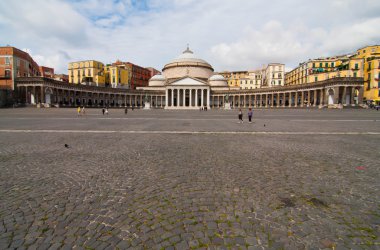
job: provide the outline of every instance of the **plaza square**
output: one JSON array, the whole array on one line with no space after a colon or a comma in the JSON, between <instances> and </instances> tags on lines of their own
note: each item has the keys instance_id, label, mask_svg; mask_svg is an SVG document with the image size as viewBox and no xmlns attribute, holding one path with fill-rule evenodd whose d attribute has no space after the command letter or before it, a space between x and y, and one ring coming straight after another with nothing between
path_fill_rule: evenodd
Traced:
<instances>
[{"instance_id":1,"label":"plaza square","mask_svg":"<svg viewBox=\"0 0 380 250\"><path fill-rule=\"evenodd\" d=\"M125 115L123 109L110 109L108 115L103 115L100 109L87 109L85 114L78 116L75 109L48 109L21 108L0 110L0 236L0 249L178 249L332 249L374 249L379 246L379 152L380 120L378 111L354 109L332 110L303 109L291 110L254 109L253 124L246 122L246 109L243 115L244 123L238 124L237 111L222 111L130 110Z\"/></svg>"}]
</instances>

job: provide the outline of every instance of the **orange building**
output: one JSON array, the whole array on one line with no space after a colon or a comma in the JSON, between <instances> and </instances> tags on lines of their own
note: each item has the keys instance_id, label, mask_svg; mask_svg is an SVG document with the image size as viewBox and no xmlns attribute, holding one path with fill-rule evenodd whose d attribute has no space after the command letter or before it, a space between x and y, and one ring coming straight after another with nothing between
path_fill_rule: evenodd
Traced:
<instances>
[{"instance_id":1,"label":"orange building","mask_svg":"<svg viewBox=\"0 0 380 250\"><path fill-rule=\"evenodd\" d=\"M40 74L41 76L50 78L54 78L54 69L49 67L41 66L39 68Z\"/></svg>"},{"instance_id":2,"label":"orange building","mask_svg":"<svg viewBox=\"0 0 380 250\"><path fill-rule=\"evenodd\" d=\"M40 76L39 70L39 66L28 53L13 47L9 46L0 47L0 88L12 90L16 89L14 78L18 77L27 76Z\"/></svg>"}]
</instances>

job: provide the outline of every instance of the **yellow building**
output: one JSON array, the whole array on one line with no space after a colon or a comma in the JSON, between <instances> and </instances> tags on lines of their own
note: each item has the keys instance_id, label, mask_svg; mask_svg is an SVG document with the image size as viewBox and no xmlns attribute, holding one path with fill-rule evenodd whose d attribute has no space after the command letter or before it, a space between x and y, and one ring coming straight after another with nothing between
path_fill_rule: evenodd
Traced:
<instances>
[{"instance_id":1,"label":"yellow building","mask_svg":"<svg viewBox=\"0 0 380 250\"><path fill-rule=\"evenodd\" d=\"M85 60L87 61L83 61L73 62L69 63L68 67L69 83L78 84L86 84L91 85L93 84L97 86L104 86L105 84L105 80L104 67L103 63L93 60Z\"/></svg>"},{"instance_id":2,"label":"yellow building","mask_svg":"<svg viewBox=\"0 0 380 250\"><path fill-rule=\"evenodd\" d=\"M372 46L368 46L357 50L356 57L364 60L364 92L363 99L364 101L373 102L379 105L380 101L380 90L379 92L380 86L380 45L374 45Z\"/></svg>"},{"instance_id":3,"label":"yellow building","mask_svg":"<svg viewBox=\"0 0 380 250\"><path fill-rule=\"evenodd\" d=\"M230 87L241 87L242 78L243 79L244 79L248 78L249 74L248 71L231 71L233 72L226 71L222 71L224 72L220 72L220 73L223 77L227 79L228 85Z\"/></svg>"},{"instance_id":4,"label":"yellow building","mask_svg":"<svg viewBox=\"0 0 380 250\"><path fill-rule=\"evenodd\" d=\"M324 68L323 67L319 68L312 68L311 73L307 77L307 83L313 83L337 77L363 77L363 70L364 64L363 59L357 58L351 56L349 57L341 57L333 61L328 63L329 66Z\"/></svg>"},{"instance_id":5,"label":"yellow building","mask_svg":"<svg viewBox=\"0 0 380 250\"><path fill-rule=\"evenodd\" d=\"M121 65L116 65L112 64L114 65L109 65L105 66L105 68L106 86L110 86L113 88L129 88L130 73L128 68L124 67Z\"/></svg>"},{"instance_id":6,"label":"yellow building","mask_svg":"<svg viewBox=\"0 0 380 250\"><path fill-rule=\"evenodd\" d=\"M363 68L364 63L363 59L357 58L354 56L345 55L343 56L332 57L313 59L308 61L301 64L290 72L286 73L285 77L285 81L286 85L293 85L313 83L326 80L331 78L340 77L363 77Z\"/></svg>"}]
</instances>

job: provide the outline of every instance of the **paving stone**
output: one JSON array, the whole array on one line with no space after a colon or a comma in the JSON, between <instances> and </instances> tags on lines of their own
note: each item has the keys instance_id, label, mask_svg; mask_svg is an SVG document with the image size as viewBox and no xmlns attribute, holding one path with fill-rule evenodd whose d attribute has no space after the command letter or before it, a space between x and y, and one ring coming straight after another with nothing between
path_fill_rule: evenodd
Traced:
<instances>
[{"instance_id":1,"label":"paving stone","mask_svg":"<svg viewBox=\"0 0 380 250\"><path fill-rule=\"evenodd\" d=\"M378 113L356 109L332 110L301 109L295 110L255 110L255 124L236 124L236 110L228 111L215 110L204 112L155 110L144 112L137 110L125 117L121 110L112 110L112 114L106 119L95 109L89 109L86 119L78 118L71 109L0 109L0 189L5 191L1 194L0 215L0 250L28 246L32 249L53 249L62 244L62 249L104 248L136 249L151 248L185 249L195 247L214 249L277 248L294 249L313 248L361 248L365 238L370 245L380 221L376 216L380 192L378 182L380 175L376 168L380 153L371 149L378 148L378 135L359 134L365 132L380 132ZM129 131L128 133L78 133L74 132L26 133L5 133L3 129L98 130ZM135 133L130 131L167 131L164 133ZM183 133L183 131L209 131L206 133ZM361 120L375 121L366 127ZM177 135L166 132L181 131ZM346 237L357 234L361 237ZM66 142L70 148L63 147Z\"/></svg>"}]
</instances>

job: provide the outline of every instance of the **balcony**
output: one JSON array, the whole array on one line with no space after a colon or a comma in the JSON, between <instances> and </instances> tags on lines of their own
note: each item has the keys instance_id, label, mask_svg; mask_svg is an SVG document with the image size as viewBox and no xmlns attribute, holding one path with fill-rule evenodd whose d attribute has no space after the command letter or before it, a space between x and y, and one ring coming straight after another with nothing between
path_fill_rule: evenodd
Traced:
<instances>
[{"instance_id":1,"label":"balcony","mask_svg":"<svg viewBox=\"0 0 380 250\"><path fill-rule=\"evenodd\" d=\"M0 75L0 79L11 79L11 75L6 74L4 75Z\"/></svg>"}]
</instances>

